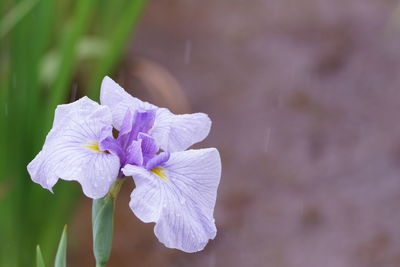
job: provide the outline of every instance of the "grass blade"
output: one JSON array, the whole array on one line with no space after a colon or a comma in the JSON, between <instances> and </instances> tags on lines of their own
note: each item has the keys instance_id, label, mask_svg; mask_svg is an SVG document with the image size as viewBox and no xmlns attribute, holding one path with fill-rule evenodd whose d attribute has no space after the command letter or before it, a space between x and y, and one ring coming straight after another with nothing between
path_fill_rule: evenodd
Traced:
<instances>
[{"instance_id":1,"label":"grass blade","mask_svg":"<svg viewBox=\"0 0 400 267\"><path fill-rule=\"evenodd\" d=\"M45 267L44 261L41 250L39 245L37 245L36 252L36 266L39 267Z\"/></svg>"},{"instance_id":2,"label":"grass blade","mask_svg":"<svg viewBox=\"0 0 400 267\"><path fill-rule=\"evenodd\" d=\"M124 44L125 44L141 13L144 7L147 0L134 0L136 1L131 1L114 28L116 29L108 39L113 41L109 43L109 47L106 53L103 57L98 65L99 66L91 80L89 85L88 96L97 99L99 94L100 84L101 81L104 76L108 75L110 71L114 68L120 57L122 53Z\"/></svg>"},{"instance_id":3,"label":"grass blade","mask_svg":"<svg viewBox=\"0 0 400 267\"><path fill-rule=\"evenodd\" d=\"M66 89L71 81L73 70L76 60L78 43L84 34L91 18L91 11L93 8L96 1L92 0L82 0L76 2L76 8L72 23L68 29L62 42L61 47L60 54L62 57L58 67L58 74L55 79L55 83L54 88L51 93L50 102L48 108L53 111L58 104L62 103L69 90ZM46 127L51 126L50 121L48 121Z\"/></svg>"},{"instance_id":4,"label":"grass blade","mask_svg":"<svg viewBox=\"0 0 400 267\"><path fill-rule=\"evenodd\" d=\"M26 0L22 2L21 2L0 21L0 38L4 38L5 35L10 32L15 25L32 10L39 1L40 0Z\"/></svg>"},{"instance_id":5,"label":"grass blade","mask_svg":"<svg viewBox=\"0 0 400 267\"><path fill-rule=\"evenodd\" d=\"M56 255L55 262L55 267L66 267L66 263L67 245L67 226L65 225L61 238L59 244Z\"/></svg>"},{"instance_id":6,"label":"grass blade","mask_svg":"<svg viewBox=\"0 0 400 267\"><path fill-rule=\"evenodd\" d=\"M45 0L0 0L0 36L0 40L0 136L0 235L2 242L0 246L0 266L31 266L38 252L33 249L37 243L41 244L40 250L52 260L42 261L49 266L53 265L59 239L59 229L66 223L81 192L76 185L60 181L53 196L32 182L26 170L26 166L38 152L42 146L52 120L55 106L67 101L73 79L78 77L79 87L78 95L84 95L83 89L92 82L99 84L103 75L112 71L122 54L122 50L131 33L145 0L118 0L114 1L102 0L61 1ZM41 71L46 57L53 52L59 55L55 70L48 80L41 79ZM95 95L99 90L98 85L95 89Z\"/></svg>"}]
</instances>

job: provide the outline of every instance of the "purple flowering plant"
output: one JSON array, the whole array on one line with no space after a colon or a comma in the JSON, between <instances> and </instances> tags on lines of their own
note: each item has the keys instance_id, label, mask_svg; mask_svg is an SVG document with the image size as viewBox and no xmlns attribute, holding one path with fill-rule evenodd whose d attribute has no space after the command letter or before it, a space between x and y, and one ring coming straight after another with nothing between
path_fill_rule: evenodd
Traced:
<instances>
[{"instance_id":1,"label":"purple flowering plant","mask_svg":"<svg viewBox=\"0 0 400 267\"><path fill-rule=\"evenodd\" d=\"M218 150L214 148L185 150L204 139L210 131L211 121L207 115L203 113L176 115L168 110L140 100L132 96L110 78L104 77L101 87L100 105L86 96L70 104L59 105L56 110L53 125L46 138L43 148L28 166L28 171L33 181L51 191L59 179L77 181L81 186L84 194L93 200L93 225L94 249L97 266L106 266L111 249L114 205L121 184L128 177L132 177L136 187L132 192L129 207L142 222L155 222L154 233L165 246L188 252L194 252L202 250L208 242L216 236L216 229L213 214L221 172L221 162Z\"/></svg>"}]
</instances>

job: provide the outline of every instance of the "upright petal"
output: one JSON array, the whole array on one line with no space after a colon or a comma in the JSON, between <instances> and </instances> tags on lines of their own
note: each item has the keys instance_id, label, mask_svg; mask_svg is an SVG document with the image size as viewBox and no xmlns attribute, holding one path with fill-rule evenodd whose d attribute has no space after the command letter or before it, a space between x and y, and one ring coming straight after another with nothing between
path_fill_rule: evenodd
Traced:
<instances>
[{"instance_id":1,"label":"upright petal","mask_svg":"<svg viewBox=\"0 0 400 267\"><path fill-rule=\"evenodd\" d=\"M116 129L120 131L125 115L128 110L134 111L138 109L144 109L142 110L158 108L157 107L147 102L142 101L132 96L110 78L107 75L103 80L101 85L100 100L101 104L107 106L111 109L113 120L113 124Z\"/></svg>"},{"instance_id":2,"label":"upright petal","mask_svg":"<svg viewBox=\"0 0 400 267\"><path fill-rule=\"evenodd\" d=\"M157 141L159 145L163 150L171 152L182 151L188 148L194 144L205 139L209 133L211 126L211 121L207 115L203 113L186 114L178 115L172 113L167 109L161 108L157 110L155 123L150 133Z\"/></svg>"},{"instance_id":3,"label":"upright petal","mask_svg":"<svg viewBox=\"0 0 400 267\"><path fill-rule=\"evenodd\" d=\"M154 138L147 134L141 133L139 133L138 136L138 140L142 140L141 145L144 161L144 165L145 164L156 155L159 150L159 147L156 142Z\"/></svg>"},{"instance_id":4,"label":"upright petal","mask_svg":"<svg viewBox=\"0 0 400 267\"><path fill-rule=\"evenodd\" d=\"M126 164L141 165L143 164L143 156L141 144L143 142L140 140L136 140L138 141L133 141L131 145L127 148L127 155L126 162L120 165L123 166Z\"/></svg>"},{"instance_id":5,"label":"upright petal","mask_svg":"<svg viewBox=\"0 0 400 267\"><path fill-rule=\"evenodd\" d=\"M146 222L155 222L155 233L159 240L169 248L176 248L188 252L195 252L203 249L209 240L214 238L216 234L216 229L213 217L213 212L215 204L218 185L220 180L221 170L220 156L216 149L191 150L180 152L172 153L168 161L153 172L137 166L128 165L122 170L126 176L132 175L136 185L131 195L130 207L137 217ZM166 179L161 179L160 174L165 175Z\"/></svg>"},{"instance_id":6,"label":"upright petal","mask_svg":"<svg viewBox=\"0 0 400 267\"><path fill-rule=\"evenodd\" d=\"M102 106L86 97L69 104L57 106L53 126L48 135L41 151L28 166L28 171L31 176L32 180L40 184L51 191L53 187L59 178L66 180L73 180L77 181L81 184L83 191L88 197L95 198L103 197L108 191L111 185L117 177L120 168L120 164L118 156L105 151L101 151L99 147L99 143L107 133L112 136L111 128L112 118L108 107Z\"/></svg>"},{"instance_id":7,"label":"upright petal","mask_svg":"<svg viewBox=\"0 0 400 267\"><path fill-rule=\"evenodd\" d=\"M147 132L153 127L155 118L156 111L154 109L150 110L141 110L139 109L134 112L127 111L125 116L117 139L120 144L124 147L128 147L132 142L132 141L137 139L140 132Z\"/></svg>"},{"instance_id":8,"label":"upright petal","mask_svg":"<svg viewBox=\"0 0 400 267\"><path fill-rule=\"evenodd\" d=\"M125 114L129 110L134 111L138 109L146 110L153 109L157 109L155 121L154 125L150 132L162 149L169 152L182 151L188 148L194 144L201 141L206 138L210 130L211 125L211 121L207 115L203 113L188 114L178 115L174 114L165 108L160 108L147 102L144 102L134 97L129 94L109 77L104 77L101 88L101 104L106 105L110 108L113 115L113 123L115 128L119 130L122 126Z\"/></svg>"}]
</instances>

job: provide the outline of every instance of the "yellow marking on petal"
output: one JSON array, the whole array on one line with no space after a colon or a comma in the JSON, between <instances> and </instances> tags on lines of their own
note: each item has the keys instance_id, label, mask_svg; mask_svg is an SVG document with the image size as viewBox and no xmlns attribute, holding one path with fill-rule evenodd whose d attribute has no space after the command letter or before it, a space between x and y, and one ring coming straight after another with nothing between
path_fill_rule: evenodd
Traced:
<instances>
[{"instance_id":1,"label":"yellow marking on petal","mask_svg":"<svg viewBox=\"0 0 400 267\"><path fill-rule=\"evenodd\" d=\"M159 166L156 167L151 169L150 171L157 175L158 176L162 179L166 181L168 181L168 179L165 173L165 169Z\"/></svg>"},{"instance_id":2,"label":"yellow marking on petal","mask_svg":"<svg viewBox=\"0 0 400 267\"><path fill-rule=\"evenodd\" d=\"M91 150L102 153L107 153L107 151L104 151L100 150L99 145L100 144L96 141L92 141L90 142L86 145L83 146Z\"/></svg>"}]
</instances>

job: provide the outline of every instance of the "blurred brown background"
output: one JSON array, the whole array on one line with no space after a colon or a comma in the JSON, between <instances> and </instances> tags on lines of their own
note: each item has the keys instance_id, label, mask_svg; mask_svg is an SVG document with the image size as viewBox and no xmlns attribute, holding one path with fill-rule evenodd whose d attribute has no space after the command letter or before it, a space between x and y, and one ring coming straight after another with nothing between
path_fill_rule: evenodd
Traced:
<instances>
[{"instance_id":1,"label":"blurred brown background","mask_svg":"<svg viewBox=\"0 0 400 267\"><path fill-rule=\"evenodd\" d=\"M197 111L208 113L214 122L210 137L198 146L219 148L222 157L223 171L215 213L218 231L216 239L210 242L203 252L188 254L165 248L153 235L153 225L140 222L128 208L129 194L133 187L132 181L126 184L118 202L115 240L110 266L189 266L213 267L217 266L316 267L391 267L400 266L400 126L400 41L398 0L201 0L152 0L146 9L134 41L129 48L116 80L135 95L178 112ZM86 198L72 225L71 234L70 266L94 266L91 253L90 201Z\"/></svg>"}]
</instances>

